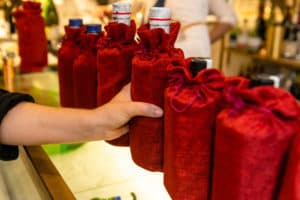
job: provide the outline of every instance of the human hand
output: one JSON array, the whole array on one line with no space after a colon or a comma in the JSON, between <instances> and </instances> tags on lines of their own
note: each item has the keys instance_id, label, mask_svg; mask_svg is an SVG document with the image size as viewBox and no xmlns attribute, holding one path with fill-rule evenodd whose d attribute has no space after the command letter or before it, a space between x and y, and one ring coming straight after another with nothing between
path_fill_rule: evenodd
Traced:
<instances>
[{"instance_id":1,"label":"human hand","mask_svg":"<svg viewBox=\"0 0 300 200\"><path fill-rule=\"evenodd\" d=\"M132 102L130 95L130 84L128 84L108 103L100 107L95 110L96 117L99 121L97 126L103 135L102 136L104 140L111 140L115 139L128 132L129 128L128 123L130 119L136 116L154 117L155 118L162 117L163 113L162 109L155 105L147 103L139 102Z\"/></svg>"}]
</instances>

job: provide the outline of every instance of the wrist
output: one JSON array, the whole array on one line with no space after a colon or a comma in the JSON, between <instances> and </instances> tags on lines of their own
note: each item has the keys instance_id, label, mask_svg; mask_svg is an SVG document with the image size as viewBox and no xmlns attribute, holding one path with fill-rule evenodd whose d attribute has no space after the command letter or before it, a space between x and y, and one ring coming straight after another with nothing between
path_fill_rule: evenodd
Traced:
<instances>
[{"instance_id":1,"label":"wrist","mask_svg":"<svg viewBox=\"0 0 300 200\"><path fill-rule=\"evenodd\" d=\"M103 115L103 111L100 110L102 109L96 108L98 109L88 110L86 115L83 115L82 119L85 138L85 139L88 138L88 140L104 140L105 138L107 127L107 123L105 122L105 118Z\"/></svg>"}]
</instances>

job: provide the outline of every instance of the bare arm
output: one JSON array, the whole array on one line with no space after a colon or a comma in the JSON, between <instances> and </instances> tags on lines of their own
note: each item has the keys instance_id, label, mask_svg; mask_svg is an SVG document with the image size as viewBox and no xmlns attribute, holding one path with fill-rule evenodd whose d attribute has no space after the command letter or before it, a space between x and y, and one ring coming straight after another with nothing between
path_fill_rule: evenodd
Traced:
<instances>
[{"instance_id":1,"label":"bare arm","mask_svg":"<svg viewBox=\"0 0 300 200\"><path fill-rule=\"evenodd\" d=\"M218 22L213 28L210 32L209 35L210 35L210 39L211 43L214 43L215 42L226 34L232 27L232 25L228 23Z\"/></svg>"},{"instance_id":2,"label":"bare arm","mask_svg":"<svg viewBox=\"0 0 300 200\"><path fill-rule=\"evenodd\" d=\"M217 16L218 20L218 22L215 26L210 32L210 39L212 43L216 41L222 37L237 23L237 19L235 14L231 6L224 0L210 0L209 3L209 9L210 13L212 13Z\"/></svg>"},{"instance_id":3,"label":"bare arm","mask_svg":"<svg viewBox=\"0 0 300 200\"><path fill-rule=\"evenodd\" d=\"M156 106L149 104L138 102L133 102L128 99L129 90L128 86L122 90L116 98L109 103L96 109L91 110L79 109L59 108L44 106L26 102L20 103L9 111L3 119L0 128L0 142L3 144L28 145L33 145L53 143L61 143L78 142L96 140L109 140L114 139L128 132L127 122L134 116L141 115L151 117L162 117L162 110Z\"/></svg>"}]
</instances>

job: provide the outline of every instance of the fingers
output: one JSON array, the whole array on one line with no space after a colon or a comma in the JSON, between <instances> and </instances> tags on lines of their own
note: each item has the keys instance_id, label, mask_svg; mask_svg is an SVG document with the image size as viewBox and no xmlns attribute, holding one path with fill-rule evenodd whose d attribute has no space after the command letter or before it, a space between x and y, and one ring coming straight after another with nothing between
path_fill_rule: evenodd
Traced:
<instances>
[{"instance_id":1,"label":"fingers","mask_svg":"<svg viewBox=\"0 0 300 200\"><path fill-rule=\"evenodd\" d=\"M124 125L126 126L123 126L120 128L113 130L110 131L106 133L105 140L109 140L107 141L112 140L118 138L125 134L129 132L129 125Z\"/></svg>"},{"instance_id":2,"label":"fingers","mask_svg":"<svg viewBox=\"0 0 300 200\"><path fill-rule=\"evenodd\" d=\"M130 87L130 83L128 83L128 84L124 86L120 92L110 101L112 102L127 102L131 101Z\"/></svg>"},{"instance_id":3,"label":"fingers","mask_svg":"<svg viewBox=\"0 0 300 200\"><path fill-rule=\"evenodd\" d=\"M130 91L131 83L129 83L123 87L122 90L123 91L129 93L130 93Z\"/></svg>"},{"instance_id":4,"label":"fingers","mask_svg":"<svg viewBox=\"0 0 300 200\"><path fill-rule=\"evenodd\" d=\"M126 110L127 114L131 117L138 116L142 116L155 118L162 117L163 113L163 110L159 107L155 105L147 103L139 102L131 102L129 106L124 107Z\"/></svg>"},{"instance_id":5,"label":"fingers","mask_svg":"<svg viewBox=\"0 0 300 200\"><path fill-rule=\"evenodd\" d=\"M163 110L159 107L155 105L147 103L139 102L125 102L127 103L123 103L109 104L115 108L110 110L114 113L119 112L120 112L118 116L118 117L122 116L122 112L123 113L125 117L124 118L120 118L121 120L122 127L108 131L105 134L106 141L107 140L112 140L117 138L125 134L129 131L129 127L126 123L132 118L136 116L142 116L154 118L158 118L163 116ZM116 110L115 112L112 110Z\"/></svg>"}]
</instances>

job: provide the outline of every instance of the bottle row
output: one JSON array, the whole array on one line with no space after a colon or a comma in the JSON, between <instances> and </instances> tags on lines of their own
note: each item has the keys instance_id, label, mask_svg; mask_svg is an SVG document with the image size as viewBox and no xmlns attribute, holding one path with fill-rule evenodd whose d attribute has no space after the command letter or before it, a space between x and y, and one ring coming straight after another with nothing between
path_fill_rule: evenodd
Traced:
<instances>
[{"instance_id":1,"label":"bottle row","mask_svg":"<svg viewBox=\"0 0 300 200\"><path fill-rule=\"evenodd\" d=\"M106 103L126 84L130 82L132 59L146 48L156 48L155 46L151 47L144 47L141 42L137 42L135 37L136 33L136 27L135 23L131 18L131 11L129 3L113 3L113 17L114 21L105 26L105 31L101 31L101 25L97 24L93 24L83 25L82 20L78 19L69 19L69 25L65 27L65 35L62 42L62 45L58 52L58 69L60 88L60 98L62 106L73 107L93 108ZM140 39L147 37L144 32L154 29L159 29L160 37L169 37L170 29L170 9L154 7L150 11L150 15L149 24L139 27L138 32ZM170 48L175 41L167 41L171 44L162 44L158 41L157 45L165 45ZM176 34L179 32L179 24L176 22Z\"/></svg>"},{"instance_id":2,"label":"bottle row","mask_svg":"<svg viewBox=\"0 0 300 200\"><path fill-rule=\"evenodd\" d=\"M164 117L158 118L136 117L129 122L129 133L107 142L112 145L129 147L133 161L139 166L147 170L163 172L165 187L173 200L224 199L273 199L278 196L282 199L296 199L292 197L299 195L297 171L300 164L299 156L292 156L299 154L298 145L291 145L298 140L296 136L299 132L299 107L294 97L284 90L270 86L260 86L271 82L252 82L241 77L225 78L218 69L206 69L211 65L209 60L185 58L182 50L174 47L180 28L179 22L170 22L169 11L162 8L152 8L149 23L136 28L134 21L118 23L119 16L128 16L130 12L124 8L126 4L116 4L114 9L115 21L105 25L105 31L101 31L98 25L90 25L82 26L81 20L70 20L70 25L66 27L62 45L58 52L58 68L61 104L68 107L94 108L109 102L129 82L131 100L155 104L164 109ZM288 163L286 157L287 153L292 154ZM134 39L137 31L138 40ZM279 180L284 177L283 183Z\"/></svg>"},{"instance_id":3,"label":"bottle row","mask_svg":"<svg viewBox=\"0 0 300 200\"><path fill-rule=\"evenodd\" d=\"M173 48L180 27L178 22L169 23L169 34L162 28L145 24L137 29L138 41L135 40L135 26L133 20L129 25L115 21L105 26L105 33L96 31L89 32L98 28L87 26L83 35L79 28L66 27L66 33L59 54L59 63L60 93L63 106L70 106L69 102L74 103L73 107L95 108L108 102L130 81L131 100L152 103L164 109L164 117L155 119L144 117L136 117L129 122L129 133L107 142L112 145L129 147L133 161L139 166L150 171L163 172L165 187L173 200L191 199L230 199L234 200L245 199L272 199L280 195L280 199L287 199L287 195L297 196L296 181L294 163L300 165L299 156L293 156L287 165L286 158L289 149L293 149L292 155L297 153L297 146L291 145L299 131L298 121L300 112L299 107L294 97L286 91L269 85L275 81L256 80L250 81L242 77L225 78L220 71L211 68L211 60L200 58L185 58L181 49ZM170 19L151 15L150 21L159 19L162 24ZM279 178L285 174L284 185ZM162 10L154 8L155 13ZM286 164L288 168L284 171Z\"/></svg>"}]
</instances>

